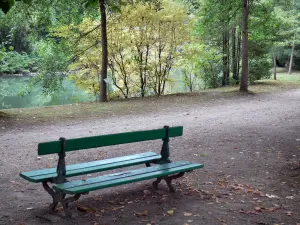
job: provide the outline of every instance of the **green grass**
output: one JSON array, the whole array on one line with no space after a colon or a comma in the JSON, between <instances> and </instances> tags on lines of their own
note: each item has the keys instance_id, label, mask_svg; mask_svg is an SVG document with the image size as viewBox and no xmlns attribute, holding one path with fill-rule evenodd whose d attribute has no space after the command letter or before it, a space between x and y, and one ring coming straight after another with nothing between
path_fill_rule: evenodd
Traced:
<instances>
[{"instance_id":1,"label":"green grass","mask_svg":"<svg viewBox=\"0 0 300 225\"><path fill-rule=\"evenodd\" d=\"M256 83L249 89L253 89L253 91L257 93L268 92L274 92L282 90L300 88L300 72L295 72L291 74L289 74L286 72L280 72L282 73L277 73L277 80L274 80L273 76L269 79L267 79L254 82Z\"/></svg>"},{"instance_id":2,"label":"green grass","mask_svg":"<svg viewBox=\"0 0 300 225\"><path fill-rule=\"evenodd\" d=\"M278 73L277 75L277 79L281 81L294 82L300 83L300 72L295 72L291 74L289 74L286 72L281 72L283 73Z\"/></svg>"}]
</instances>

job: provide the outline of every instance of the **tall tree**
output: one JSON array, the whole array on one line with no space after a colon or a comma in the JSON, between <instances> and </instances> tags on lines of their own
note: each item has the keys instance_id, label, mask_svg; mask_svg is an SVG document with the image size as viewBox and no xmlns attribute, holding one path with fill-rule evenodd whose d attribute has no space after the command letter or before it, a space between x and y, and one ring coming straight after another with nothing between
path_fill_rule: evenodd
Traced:
<instances>
[{"instance_id":1,"label":"tall tree","mask_svg":"<svg viewBox=\"0 0 300 225\"><path fill-rule=\"evenodd\" d=\"M248 91L248 21L249 9L248 0L242 0L243 6L242 26L242 73L240 87L240 91Z\"/></svg>"},{"instance_id":2,"label":"tall tree","mask_svg":"<svg viewBox=\"0 0 300 225\"><path fill-rule=\"evenodd\" d=\"M231 35L232 41L232 71L233 77L237 82L239 79L237 71L237 55L236 38L236 28L233 28L232 31L232 37Z\"/></svg>"},{"instance_id":3,"label":"tall tree","mask_svg":"<svg viewBox=\"0 0 300 225\"><path fill-rule=\"evenodd\" d=\"M108 53L107 34L107 28L106 9L106 1L104 0L99 0L100 11L101 17L101 33L102 57L101 75L100 94L100 102L107 102L107 77L108 57Z\"/></svg>"},{"instance_id":4,"label":"tall tree","mask_svg":"<svg viewBox=\"0 0 300 225\"><path fill-rule=\"evenodd\" d=\"M295 47L296 35L296 31L295 24L293 24L294 36L293 34L294 38L293 36L292 49L290 58L289 69L289 74L292 74L292 70L293 62ZM293 0L293 8L292 12L294 15L295 11L295 0Z\"/></svg>"}]
</instances>

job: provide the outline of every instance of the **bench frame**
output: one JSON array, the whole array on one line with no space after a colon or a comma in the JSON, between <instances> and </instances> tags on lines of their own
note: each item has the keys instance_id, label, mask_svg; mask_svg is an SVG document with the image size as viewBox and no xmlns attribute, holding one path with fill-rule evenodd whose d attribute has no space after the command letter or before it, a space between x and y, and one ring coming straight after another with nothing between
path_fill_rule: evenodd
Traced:
<instances>
[{"instance_id":1,"label":"bench frame","mask_svg":"<svg viewBox=\"0 0 300 225\"><path fill-rule=\"evenodd\" d=\"M68 204L78 200L82 194L89 194L85 193L76 194L73 196L66 198L66 194L61 191L55 190L48 185L48 182L56 184L61 184L67 182L66 175L66 164L65 160L66 154L66 143L67 139L62 137L60 138L61 146L61 150L58 154L59 157L57 167L57 177L47 181L42 182L43 187L50 196L52 197L53 201L49 206L49 212L53 214L58 203L62 204L66 217L66 218L70 218L72 215L68 208ZM169 130L169 126L164 126L165 136L162 140L163 140L163 144L161 150L161 159L157 160L151 163L160 164L164 164L172 162L169 158L170 157L169 144L170 139ZM161 177L157 178L157 180L152 183L153 186L156 190L158 188L158 184L164 179L171 193L176 191L172 184L172 180L177 179L183 176L186 172L180 172L179 174ZM147 167L152 166L150 162L145 163Z\"/></svg>"}]
</instances>

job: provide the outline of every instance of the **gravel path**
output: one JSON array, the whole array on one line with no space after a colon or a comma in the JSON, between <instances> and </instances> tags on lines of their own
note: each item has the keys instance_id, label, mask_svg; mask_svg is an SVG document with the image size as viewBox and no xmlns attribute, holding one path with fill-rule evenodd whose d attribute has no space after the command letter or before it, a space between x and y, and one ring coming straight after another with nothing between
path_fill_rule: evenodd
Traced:
<instances>
[{"instance_id":1,"label":"gravel path","mask_svg":"<svg viewBox=\"0 0 300 225\"><path fill-rule=\"evenodd\" d=\"M260 95L246 95L237 97L218 98L206 103L198 103L196 97L194 102L188 105L176 103L163 109L151 110L151 112L129 114L119 117L68 122L60 124L28 126L20 128L2 129L0 136L0 192L0 224L66 224L70 222L58 216L48 216L46 210L50 199L38 184L32 184L18 177L18 172L56 165L56 156L44 156L38 159L36 153L37 143L57 139L61 136L71 138L128 131L158 128L164 125L184 125L184 136L171 140L171 156L173 160L186 160L204 163L205 169L195 171L177 184L178 192L173 196L163 190L153 194L148 181L106 190L98 191L84 197L78 203L92 207L98 212L83 213L73 208L74 220L70 224L153 224L291 224L300 223L299 171L300 129L300 90L292 90L288 92ZM105 148L101 150L80 151L67 158L68 163L89 161L134 153L149 150L159 152L161 141L153 141ZM133 213L147 210L147 216L139 217ZM171 216L166 212L171 209L175 212ZM279 197L270 198L265 196L267 194Z\"/></svg>"}]
</instances>

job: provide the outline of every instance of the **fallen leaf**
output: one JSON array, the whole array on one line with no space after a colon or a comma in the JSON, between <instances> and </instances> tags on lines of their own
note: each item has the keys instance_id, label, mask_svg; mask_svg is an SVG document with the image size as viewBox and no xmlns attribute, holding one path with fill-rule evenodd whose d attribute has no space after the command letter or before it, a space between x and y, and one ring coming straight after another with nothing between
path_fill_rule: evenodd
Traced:
<instances>
[{"instance_id":1,"label":"fallen leaf","mask_svg":"<svg viewBox=\"0 0 300 225\"><path fill-rule=\"evenodd\" d=\"M278 200L279 197L275 195L270 194L272 195L266 194L266 197L271 198L277 198Z\"/></svg>"},{"instance_id":2,"label":"fallen leaf","mask_svg":"<svg viewBox=\"0 0 300 225\"><path fill-rule=\"evenodd\" d=\"M266 195L261 192L257 190L256 189L253 193L253 194L261 197L265 197Z\"/></svg>"},{"instance_id":3,"label":"fallen leaf","mask_svg":"<svg viewBox=\"0 0 300 225\"><path fill-rule=\"evenodd\" d=\"M279 207L270 207L272 208L267 208L264 210L271 212L273 212L280 209Z\"/></svg>"},{"instance_id":4,"label":"fallen leaf","mask_svg":"<svg viewBox=\"0 0 300 225\"><path fill-rule=\"evenodd\" d=\"M184 216L189 217L187 216L192 216L192 213L184 212Z\"/></svg>"},{"instance_id":5,"label":"fallen leaf","mask_svg":"<svg viewBox=\"0 0 300 225\"><path fill-rule=\"evenodd\" d=\"M219 181L218 184L220 187L225 187L225 182L223 181Z\"/></svg>"},{"instance_id":6,"label":"fallen leaf","mask_svg":"<svg viewBox=\"0 0 300 225\"><path fill-rule=\"evenodd\" d=\"M121 207L115 207L111 210L115 211L120 210L124 208L124 206L119 206Z\"/></svg>"},{"instance_id":7,"label":"fallen leaf","mask_svg":"<svg viewBox=\"0 0 300 225\"><path fill-rule=\"evenodd\" d=\"M32 210L34 208L32 207L29 207L25 209L29 210Z\"/></svg>"},{"instance_id":8,"label":"fallen leaf","mask_svg":"<svg viewBox=\"0 0 300 225\"><path fill-rule=\"evenodd\" d=\"M135 212L135 215L139 217L142 216L148 216L148 210L146 210L140 213L138 212Z\"/></svg>"},{"instance_id":9,"label":"fallen leaf","mask_svg":"<svg viewBox=\"0 0 300 225\"><path fill-rule=\"evenodd\" d=\"M287 211L286 214L288 216L292 216L293 212L289 211Z\"/></svg>"},{"instance_id":10,"label":"fallen leaf","mask_svg":"<svg viewBox=\"0 0 300 225\"><path fill-rule=\"evenodd\" d=\"M169 216L173 216L174 214L174 210L168 210L167 213Z\"/></svg>"},{"instance_id":11,"label":"fallen leaf","mask_svg":"<svg viewBox=\"0 0 300 225\"><path fill-rule=\"evenodd\" d=\"M286 196L286 199L290 199L293 200L294 196Z\"/></svg>"},{"instance_id":12,"label":"fallen leaf","mask_svg":"<svg viewBox=\"0 0 300 225\"><path fill-rule=\"evenodd\" d=\"M78 211L86 213L91 212L96 212L96 210L92 208L87 207L79 205L78 203L76 206L76 208Z\"/></svg>"},{"instance_id":13,"label":"fallen leaf","mask_svg":"<svg viewBox=\"0 0 300 225\"><path fill-rule=\"evenodd\" d=\"M63 211L63 207L58 207L54 210L57 212L59 212Z\"/></svg>"},{"instance_id":14,"label":"fallen leaf","mask_svg":"<svg viewBox=\"0 0 300 225\"><path fill-rule=\"evenodd\" d=\"M262 212L262 209L259 207L255 207L255 210L258 212Z\"/></svg>"},{"instance_id":15,"label":"fallen leaf","mask_svg":"<svg viewBox=\"0 0 300 225\"><path fill-rule=\"evenodd\" d=\"M239 210L239 213L246 214L250 214L256 215L260 214L256 211L246 211L242 209L243 210Z\"/></svg>"}]
</instances>

